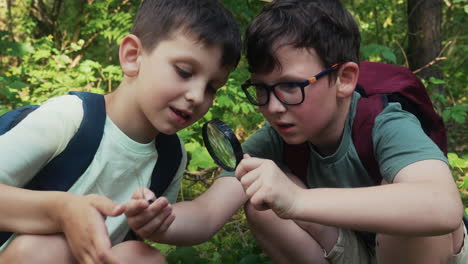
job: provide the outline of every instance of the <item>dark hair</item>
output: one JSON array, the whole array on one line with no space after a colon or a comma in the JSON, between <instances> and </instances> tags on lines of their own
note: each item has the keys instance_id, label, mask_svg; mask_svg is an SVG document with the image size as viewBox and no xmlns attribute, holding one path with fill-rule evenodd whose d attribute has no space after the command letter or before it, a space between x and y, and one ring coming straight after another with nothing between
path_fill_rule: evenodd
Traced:
<instances>
[{"instance_id":1,"label":"dark hair","mask_svg":"<svg viewBox=\"0 0 468 264\"><path fill-rule=\"evenodd\" d=\"M149 51L153 50L160 41L170 38L176 32L180 30L185 33L190 34L194 33L198 40L208 45L220 45L223 49L221 63L223 67L226 66L235 67L240 59L241 47L241 40L240 31L237 23L231 12L224 7L216 0L144 0L139 8L131 33L139 37L145 50Z\"/></svg>"},{"instance_id":2,"label":"dark hair","mask_svg":"<svg viewBox=\"0 0 468 264\"><path fill-rule=\"evenodd\" d=\"M281 66L275 54L276 49L283 46L291 45L297 48L314 48L325 68L337 63L351 61L359 63L360 34L358 25L350 13L342 6L338 0L277 0L265 6L261 12L250 24L246 32L245 42L246 56L249 63L249 71L253 73L268 73Z\"/></svg>"}]
</instances>

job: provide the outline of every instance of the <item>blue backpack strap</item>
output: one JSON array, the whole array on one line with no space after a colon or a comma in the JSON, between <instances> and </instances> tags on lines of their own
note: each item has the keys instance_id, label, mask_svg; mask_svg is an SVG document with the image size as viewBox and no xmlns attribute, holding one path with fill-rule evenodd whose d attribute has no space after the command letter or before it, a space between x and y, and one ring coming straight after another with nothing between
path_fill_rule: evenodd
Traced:
<instances>
[{"instance_id":1,"label":"blue backpack strap","mask_svg":"<svg viewBox=\"0 0 468 264\"><path fill-rule=\"evenodd\" d=\"M75 95L81 98L83 102L83 119L78 130L68 144L64 151L47 164L43 169L36 174L32 181L27 184L24 188L35 190L46 190L67 191L84 172L92 161L102 138L106 115L104 97L102 95L84 92L70 92L70 94ZM0 117L0 135L11 129L27 115L39 106L35 105L13 110ZM0 245L7 241L12 234L11 232L0 232Z\"/></svg>"},{"instance_id":2,"label":"blue backpack strap","mask_svg":"<svg viewBox=\"0 0 468 264\"><path fill-rule=\"evenodd\" d=\"M153 191L157 197L161 196L168 187L172 181L176 174L181 162L182 158L182 153L181 144L177 134L168 135L164 134L159 134L156 139L155 143L158 153L158 157L156 165L153 171L150 188Z\"/></svg>"},{"instance_id":3,"label":"blue backpack strap","mask_svg":"<svg viewBox=\"0 0 468 264\"><path fill-rule=\"evenodd\" d=\"M8 112L1 116L0 117L0 135L2 135L14 127L30 113L39 107L38 105L28 105Z\"/></svg>"},{"instance_id":4,"label":"blue backpack strap","mask_svg":"<svg viewBox=\"0 0 468 264\"><path fill-rule=\"evenodd\" d=\"M75 95L81 98L83 102L83 119L76 133L72 138L62 153L49 162L33 179L33 180L24 187L28 189L47 191L45 190L67 191L86 170L92 161L102 139L105 121L106 117L105 104L103 95L85 92L70 92L69 94Z\"/></svg>"}]
</instances>

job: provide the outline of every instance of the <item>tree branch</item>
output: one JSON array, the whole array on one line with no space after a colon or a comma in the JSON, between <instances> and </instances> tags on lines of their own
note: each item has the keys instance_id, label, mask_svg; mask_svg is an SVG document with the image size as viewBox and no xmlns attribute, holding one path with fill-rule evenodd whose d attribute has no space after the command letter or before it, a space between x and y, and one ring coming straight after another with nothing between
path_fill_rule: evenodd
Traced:
<instances>
[{"instance_id":1,"label":"tree branch","mask_svg":"<svg viewBox=\"0 0 468 264\"><path fill-rule=\"evenodd\" d=\"M447 57L442 57L442 55L447 48L452 44L452 41L449 41L443 48L437 57L422 67L418 69L413 71L413 74L416 74L420 72L425 69L430 67L439 61L441 61L447 59Z\"/></svg>"}]
</instances>

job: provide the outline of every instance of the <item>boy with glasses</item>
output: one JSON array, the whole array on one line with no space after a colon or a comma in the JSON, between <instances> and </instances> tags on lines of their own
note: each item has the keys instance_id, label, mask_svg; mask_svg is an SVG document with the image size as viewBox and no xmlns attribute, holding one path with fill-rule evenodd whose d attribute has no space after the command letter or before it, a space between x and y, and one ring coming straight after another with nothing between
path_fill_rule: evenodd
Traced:
<instances>
[{"instance_id":1,"label":"boy with glasses","mask_svg":"<svg viewBox=\"0 0 468 264\"><path fill-rule=\"evenodd\" d=\"M153 234L163 241L170 241L176 237L184 237L186 244L198 243L210 238L243 204L251 231L258 242L275 263L324 263L357 264L368 263L413 264L446 263L461 264L468 263L466 228L462 223L463 207L446 158L436 145L427 137L415 116L402 110L400 103L390 103L375 120L372 136L375 155L383 178L381 185L369 187L374 184L357 154L351 138L351 129L360 95L355 90L359 73L359 57L360 35L357 23L337 0L277 0L267 5L251 23L246 33L245 46L252 76L242 87L251 103L258 106L268 123L243 143L243 150L247 153L233 174L225 171L203 195L193 201L174 204L176 219L168 229ZM285 142L290 145L307 142L310 150L306 180L302 181L290 172L283 155ZM355 231L377 233L375 243L366 244Z\"/></svg>"}]
</instances>

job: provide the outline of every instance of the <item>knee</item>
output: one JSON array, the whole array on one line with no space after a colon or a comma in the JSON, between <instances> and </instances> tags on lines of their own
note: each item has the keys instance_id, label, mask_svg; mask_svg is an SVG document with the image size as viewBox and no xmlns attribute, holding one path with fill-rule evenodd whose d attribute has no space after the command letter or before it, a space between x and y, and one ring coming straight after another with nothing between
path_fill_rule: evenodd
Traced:
<instances>
[{"instance_id":1,"label":"knee","mask_svg":"<svg viewBox=\"0 0 468 264\"><path fill-rule=\"evenodd\" d=\"M133 241L129 241L123 242L117 245L112 248L113 253L121 260L125 263L148 263L163 264L167 263L164 256L156 249L150 246L143 242L139 241Z\"/></svg>"},{"instance_id":2,"label":"knee","mask_svg":"<svg viewBox=\"0 0 468 264\"><path fill-rule=\"evenodd\" d=\"M67 263L72 262L73 259L68 247L66 240L63 236L59 235L18 235L7 247L0 256L0 263L30 263L34 260L34 263ZM46 251L43 247L47 247Z\"/></svg>"}]
</instances>

